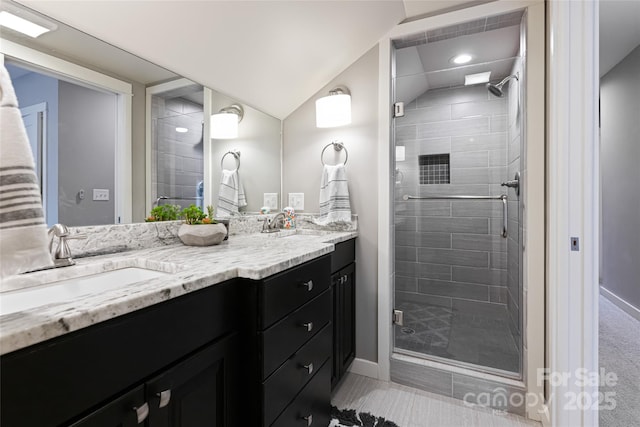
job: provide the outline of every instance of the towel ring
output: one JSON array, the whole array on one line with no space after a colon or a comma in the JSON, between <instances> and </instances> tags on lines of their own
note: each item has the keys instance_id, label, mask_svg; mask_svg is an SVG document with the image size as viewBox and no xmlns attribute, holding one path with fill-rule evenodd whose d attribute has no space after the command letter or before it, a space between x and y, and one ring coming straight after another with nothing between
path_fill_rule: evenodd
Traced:
<instances>
[{"instance_id":1,"label":"towel ring","mask_svg":"<svg viewBox=\"0 0 640 427\"><path fill-rule=\"evenodd\" d=\"M321 162L325 167L326 165L323 159L324 154L327 148L333 145L334 150L339 152L343 150L344 148L345 156L345 160L343 164L345 166L348 160L348 151L342 142L333 141L325 146L322 151L321 154Z\"/></svg>"},{"instance_id":2,"label":"towel ring","mask_svg":"<svg viewBox=\"0 0 640 427\"><path fill-rule=\"evenodd\" d=\"M222 157L220 165L221 165L221 169L224 169L223 162L224 164L224 160L227 155L232 155L235 159L236 163L236 167L235 171L239 170L240 164L240 152L238 151L227 151Z\"/></svg>"}]
</instances>

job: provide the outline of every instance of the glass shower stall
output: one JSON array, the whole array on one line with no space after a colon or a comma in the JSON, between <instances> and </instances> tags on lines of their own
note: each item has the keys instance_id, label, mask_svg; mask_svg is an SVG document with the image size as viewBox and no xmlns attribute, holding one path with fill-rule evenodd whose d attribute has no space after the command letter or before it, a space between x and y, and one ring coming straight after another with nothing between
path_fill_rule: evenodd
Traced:
<instances>
[{"instance_id":1,"label":"glass shower stall","mask_svg":"<svg viewBox=\"0 0 640 427\"><path fill-rule=\"evenodd\" d=\"M525 57L521 31L522 11L424 32L394 41L392 82L395 111L392 134L395 146L393 215L395 227L394 353L425 359L517 379L522 374L522 213L518 181L524 164L521 154L523 143L521 120L522 86Z\"/></svg>"}]
</instances>

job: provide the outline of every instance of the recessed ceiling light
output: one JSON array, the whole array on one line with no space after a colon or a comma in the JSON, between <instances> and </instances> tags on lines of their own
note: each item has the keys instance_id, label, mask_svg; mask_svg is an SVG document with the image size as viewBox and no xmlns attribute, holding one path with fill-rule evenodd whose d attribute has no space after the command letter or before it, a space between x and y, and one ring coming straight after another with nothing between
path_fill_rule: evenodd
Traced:
<instances>
[{"instance_id":1,"label":"recessed ceiling light","mask_svg":"<svg viewBox=\"0 0 640 427\"><path fill-rule=\"evenodd\" d=\"M186 133L188 132L188 128L182 127L176 127L175 130L176 132L181 133Z\"/></svg>"},{"instance_id":2,"label":"recessed ceiling light","mask_svg":"<svg viewBox=\"0 0 640 427\"><path fill-rule=\"evenodd\" d=\"M490 80L490 76L491 72L489 71L490 72L485 72L473 74L465 75L465 85L473 85L483 83L488 83Z\"/></svg>"},{"instance_id":3,"label":"recessed ceiling light","mask_svg":"<svg viewBox=\"0 0 640 427\"><path fill-rule=\"evenodd\" d=\"M47 32L51 31L51 29L45 27L13 14L6 11L0 11L0 25L34 38L35 38Z\"/></svg>"},{"instance_id":4,"label":"recessed ceiling light","mask_svg":"<svg viewBox=\"0 0 640 427\"><path fill-rule=\"evenodd\" d=\"M459 65L461 64L465 64L471 61L474 58L469 54L464 53L462 54L457 55L450 59L451 62Z\"/></svg>"}]
</instances>

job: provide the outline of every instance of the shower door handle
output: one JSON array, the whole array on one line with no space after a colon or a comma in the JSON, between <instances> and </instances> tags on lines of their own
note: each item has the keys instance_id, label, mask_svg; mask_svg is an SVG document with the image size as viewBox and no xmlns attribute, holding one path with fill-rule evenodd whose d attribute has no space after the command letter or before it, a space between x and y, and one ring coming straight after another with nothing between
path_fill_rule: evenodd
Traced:
<instances>
[{"instance_id":1,"label":"shower door handle","mask_svg":"<svg viewBox=\"0 0 640 427\"><path fill-rule=\"evenodd\" d=\"M508 209L507 196L505 195L501 198L503 205L503 223L502 238L506 238L508 234Z\"/></svg>"}]
</instances>

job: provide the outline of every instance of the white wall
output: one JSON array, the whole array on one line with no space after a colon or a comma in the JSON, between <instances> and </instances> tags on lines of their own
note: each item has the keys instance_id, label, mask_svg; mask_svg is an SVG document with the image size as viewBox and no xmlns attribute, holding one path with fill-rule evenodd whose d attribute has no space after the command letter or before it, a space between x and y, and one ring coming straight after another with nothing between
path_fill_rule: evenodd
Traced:
<instances>
[{"instance_id":1,"label":"white wall","mask_svg":"<svg viewBox=\"0 0 640 427\"><path fill-rule=\"evenodd\" d=\"M61 80L59 84L59 117L58 178L59 222L75 226L103 224L113 224L115 220L114 190L115 186L116 115L116 95L91 89ZM108 189L110 196L108 201L93 201L93 189ZM84 199L79 198L78 192L84 190Z\"/></svg>"},{"instance_id":2,"label":"white wall","mask_svg":"<svg viewBox=\"0 0 640 427\"><path fill-rule=\"evenodd\" d=\"M212 198L214 207L217 203L220 180L221 164L222 155L231 150L240 150L240 163L239 176L244 188L247 201L247 206L241 211L250 212L258 212L263 205L263 193L280 193L281 163L281 121L267 114L243 104L244 116L238 127L238 139L223 140L211 139L205 143L211 143L212 185ZM239 102L218 92L212 91L212 108L214 112ZM224 169L230 169L235 168L235 159L230 155L224 158ZM280 202L280 209L287 205Z\"/></svg>"},{"instance_id":3,"label":"white wall","mask_svg":"<svg viewBox=\"0 0 640 427\"><path fill-rule=\"evenodd\" d=\"M640 180L640 147L638 135L640 134L640 45L600 79L601 102L601 135L602 211L602 286L640 311L640 264L637 259L640 252L640 191L638 187Z\"/></svg>"},{"instance_id":4,"label":"white wall","mask_svg":"<svg viewBox=\"0 0 640 427\"><path fill-rule=\"evenodd\" d=\"M349 153L347 168L352 213L359 215L359 235L356 246L356 279L357 283L356 330L356 357L377 362L377 208L378 198L377 194L378 176L377 164L378 92L378 47L375 46L284 120L284 151L283 180L284 196L286 201L289 192L301 192L305 194L305 212L317 213L319 209L319 190L322 168L320 154L324 146L334 140L343 141ZM343 127L320 129L315 127L315 101L340 84L350 90L352 98L352 124ZM330 147L325 153L325 162L331 164L344 159L344 153L336 153Z\"/></svg>"}]
</instances>

